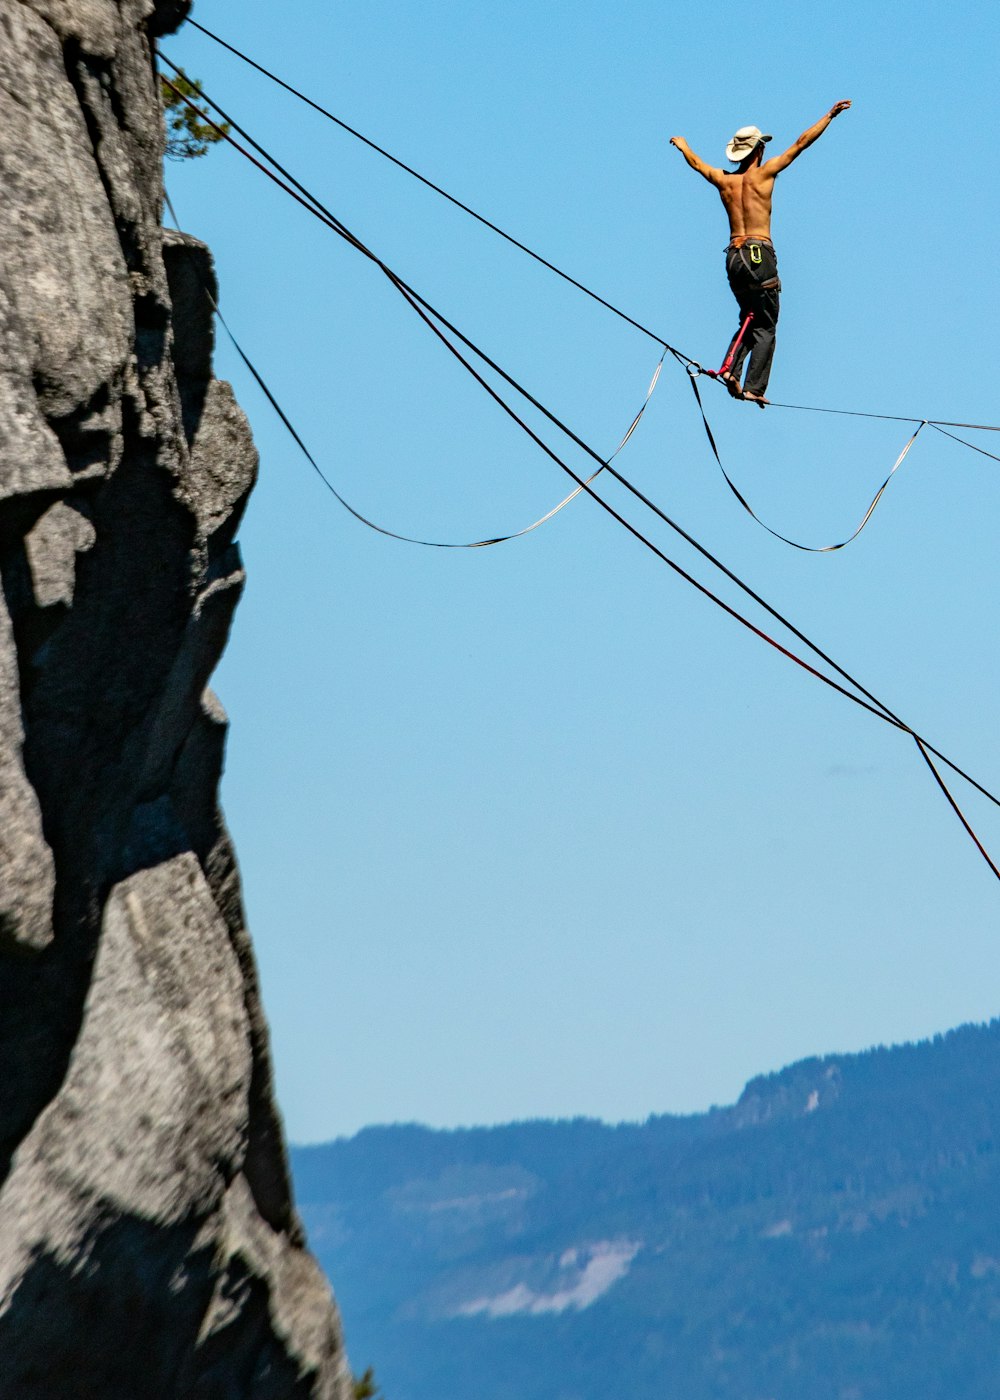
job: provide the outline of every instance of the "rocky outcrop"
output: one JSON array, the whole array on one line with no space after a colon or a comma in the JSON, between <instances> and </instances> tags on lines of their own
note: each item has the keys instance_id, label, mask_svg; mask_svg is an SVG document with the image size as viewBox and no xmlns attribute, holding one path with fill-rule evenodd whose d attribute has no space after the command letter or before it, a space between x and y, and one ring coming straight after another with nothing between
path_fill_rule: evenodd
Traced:
<instances>
[{"instance_id":1,"label":"rocky outcrop","mask_svg":"<svg viewBox=\"0 0 1000 1400\"><path fill-rule=\"evenodd\" d=\"M160 230L162 130L150 41L183 19L184 0L0 0L0 1079L0 1397L4 1400L122 1400L347 1397L349 1381L334 1303L299 1228L272 1090L267 1038L232 848L217 805L226 719L207 682L223 648L244 578L234 536L257 470L249 429L227 386L212 377L211 257L199 242Z\"/></svg>"}]
</instances>

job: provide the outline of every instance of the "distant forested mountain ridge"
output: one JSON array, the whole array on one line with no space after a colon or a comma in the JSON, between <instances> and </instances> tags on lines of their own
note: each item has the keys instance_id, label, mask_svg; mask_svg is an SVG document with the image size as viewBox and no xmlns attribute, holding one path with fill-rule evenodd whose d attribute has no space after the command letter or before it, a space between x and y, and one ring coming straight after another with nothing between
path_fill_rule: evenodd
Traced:
<instances>
[{"instance_id":1,"label":"distant forested mountain ridge","mask_svg":"<svg viewBox=\"0 0 1000 1400\"><path fill-rule=\"evenodd\" d=\"M315 1252L336 1280L354 1368L372 1364L388 1400L991 1400L1000 1397L1000 1020L915 1045L805 1061L749 1083L737 1104L705 1114L614 1126L585 1119L444 1132L409 1126L366 1129L354 1138L292 1153L299 1200Z\"/></svg>"}]
</instances>

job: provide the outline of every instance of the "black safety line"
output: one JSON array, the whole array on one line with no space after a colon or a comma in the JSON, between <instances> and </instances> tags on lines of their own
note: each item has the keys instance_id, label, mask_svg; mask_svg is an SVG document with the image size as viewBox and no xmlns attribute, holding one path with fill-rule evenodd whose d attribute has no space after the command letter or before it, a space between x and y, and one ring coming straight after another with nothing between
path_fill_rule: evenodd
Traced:
<instances>
[{"instance_id":1,"label":"black safety line","mask_svg":"<svg viewBox=\"0 0 1000 1400\"><path fill-rule=\"evenodd\" d=\"M990 452L983 448L949 431L939 423L932 421L929 425L944 436L961 445L992 460L1000 462L1000 456ZM980 427L983 425L967 425L971 427ZM987 429L994 432L994 429Z\"/></svg>"},{"instance_id":2,"label":"black safety line","mask_svg":"<svg viewBox=\"0 0 1000 1400\"><path fill-rule=\"evenodd\" d=\"M811 405L803 405L779 402L774 400L768 400L769 406L794 411L817 413L839 416L849 416L875 420L890 421L909 423L930 422L934 420L924 420L910 416L883 414Z\"/></svg>"},{"instance_id":3,"label":"black safety line","mask_svg":"<svg viewBox=\"0 0 1000 1400\"><path fill-rule=\"evenodd\" d=\"M490 220L372 140L302 92L190 17L188 23L260 73L417 180L568 283L661 346L681 356L686 363L695 363L653 331Z\"/></svg>"},{"instance_id":4,"label":"black safety line","mask_svg":"<svg viewBox=\"0 0 1000 1400\"><path fill-rule=\"evenodd\" d=\"M1000 432L1000 425L989 425L974 423L960 422L945 420L930 420L935 426L944 427L952 427L973 430Z\"/></svg>"},{"instance_id":5,"label":"black safety line","mask_svg":"<svg viewBox=\"0 0 1000 1400\"><path fill-rule=\"evenodd\" d=\"M220 127L202 114L221 135L268 177L345 240L378 266L443 344L526 434L611 516L672 569L749 630L818 679L876 717L917 739L915 732L777 612L654 505L613 468L607 467L610 474L685 538L817 654L874 703L870 705L815 668L745 618L678 565L618 513L584 481L524 422L463 356L431 319L432 315L451 330L487 364L599 463L602 459L538 401L400 279L310 194L307 200L286 185ZM922 737L920 743L999 807L1000 799ZM214 102L203 93L205 100L279 171L284 169ZM193 108L194 104L186 96L184 100Z\"/></svg>"},{"instance_id":6,"label":"black safety line","mask_svg":"<svg viewBox=\"0 0 1000 1400\"><path fill-rule=\"evenodd\" d=\"M895 461L887 476L875 494L859 524L848 537L838 542L822 546L810 546L787 537L767 524L754 510L729 475L722 461L715 438L708 420L697 384L698 372L689 370L690 382L711 450L729 489L746 512L771 536L799 551L807 553L832 553L843 549L857 538L868 523L895 473L902 464L922 429L929 425L927 420L920 421Z\"/></svg>"},{"instance_id":7,"label":"black safety line","mask_svg":"<svg viewBox=\"0 0 1000 1400\"><path fill-rule=\"evenodd\" d=\"M955 427L973 430L1000 432L1000 425L990 425L927 419L921 419L909 416L882 414L811 405L790 404L768 399L769 406L795 411L818 413L842 416L849 416L877 420L911 423L920 423L939 428ZM981 450L961 439L954 439L975 450Z\"/></svg>"},{"instance_id":8,"label":"black safety line","mask_svg":"<svg viewBox=\"0 0 1000 1400\"><path fill-rule=\"evenodd\" d=\"M969 836L995 876L1000 880L1000 872L961 810L930 757L924 744L914 734L914 739L918 749L931 771L938 785Z\"/></svg>"}]
</instances>

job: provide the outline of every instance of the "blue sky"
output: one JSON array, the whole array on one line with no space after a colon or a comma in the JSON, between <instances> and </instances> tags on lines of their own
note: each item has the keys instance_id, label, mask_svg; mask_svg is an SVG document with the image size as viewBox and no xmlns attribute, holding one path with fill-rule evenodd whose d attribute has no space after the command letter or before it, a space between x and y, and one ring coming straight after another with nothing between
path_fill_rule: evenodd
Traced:
<instances>
[{"instance_id":1,"label":"blue sky","mask_svg":"<svg viewBox=\"0 0 1000 1400\"><path fill-rule=\"evenodd\" d=\"M234 382L262 455L262 475L241 534L249 586L215 684L233 722L222 798L238 845L290 1136L306 1142L401 1118L444 1125L583 1113L619 1120L731 1101L748 1077L805 1055L918 1037L996 1013L1000 888L936 790L912 743L821 687L703 601L584 498L528 538L483 552L423 551L365 531L326 494L221 337L217 371ZM733 129L753 121L786 146L840 97L855 104L777 183L774 228L784 291L771 393L775 400L925 417L997 421L993 58L1000 22L989 4L806 7L762 2L741 26L732 9L588 3L298 3L293 7L201 0L195 16L695 357L717 364L736 320L722 265L726 226L716 195L666 143L676 133L716 164ZM523 527L566 494L566 479L475 387L377 272L227 149L166 169L182 224L214 248L226 316L331 478L356 507L393 530L434 538L470 539ZM861 538L838 555L801 555L769 537L736 505L711 458L683 371L669 365L619 468L906 719L995 790L1000 787L995 630L1000 465L924 430ZM163 46L392 266L601 452L612 450L640 403L659 354L655 346L188 28ZM783 533L820 545L850 533L909 435L905 425L736 405L709 383L705 398L729 471L760 514ZM738 603L681 542L610 486L606 496L684 566ZM955 791L987 845L1000 852L1000 812L957 783Z\"/></svg>"}]
</instances>

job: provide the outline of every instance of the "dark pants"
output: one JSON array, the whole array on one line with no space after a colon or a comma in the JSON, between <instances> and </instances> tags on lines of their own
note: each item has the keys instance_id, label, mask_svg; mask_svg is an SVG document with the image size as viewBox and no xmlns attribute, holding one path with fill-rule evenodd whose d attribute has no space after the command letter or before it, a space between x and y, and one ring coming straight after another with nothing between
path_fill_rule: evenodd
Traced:
<instances>
[{"instance_id":1,"label":"dark pants","mask_svg":"<svg viewBox=\"0 0 1000 1400\"><path fill-rule=\"evenodd\" d=\"M750 359L744 390L763 396L767 386L775 345L776 329L779 313L780 285L774 248L767 242L749 242L740 247L727 249L726 266L729 285L739 305L741 326L748 314L752 313L753 319L735 353L730 372L738 381L748 352ZM731 351L739 333L738 329L730 345Z\"/></svg>"}]
</instances>

